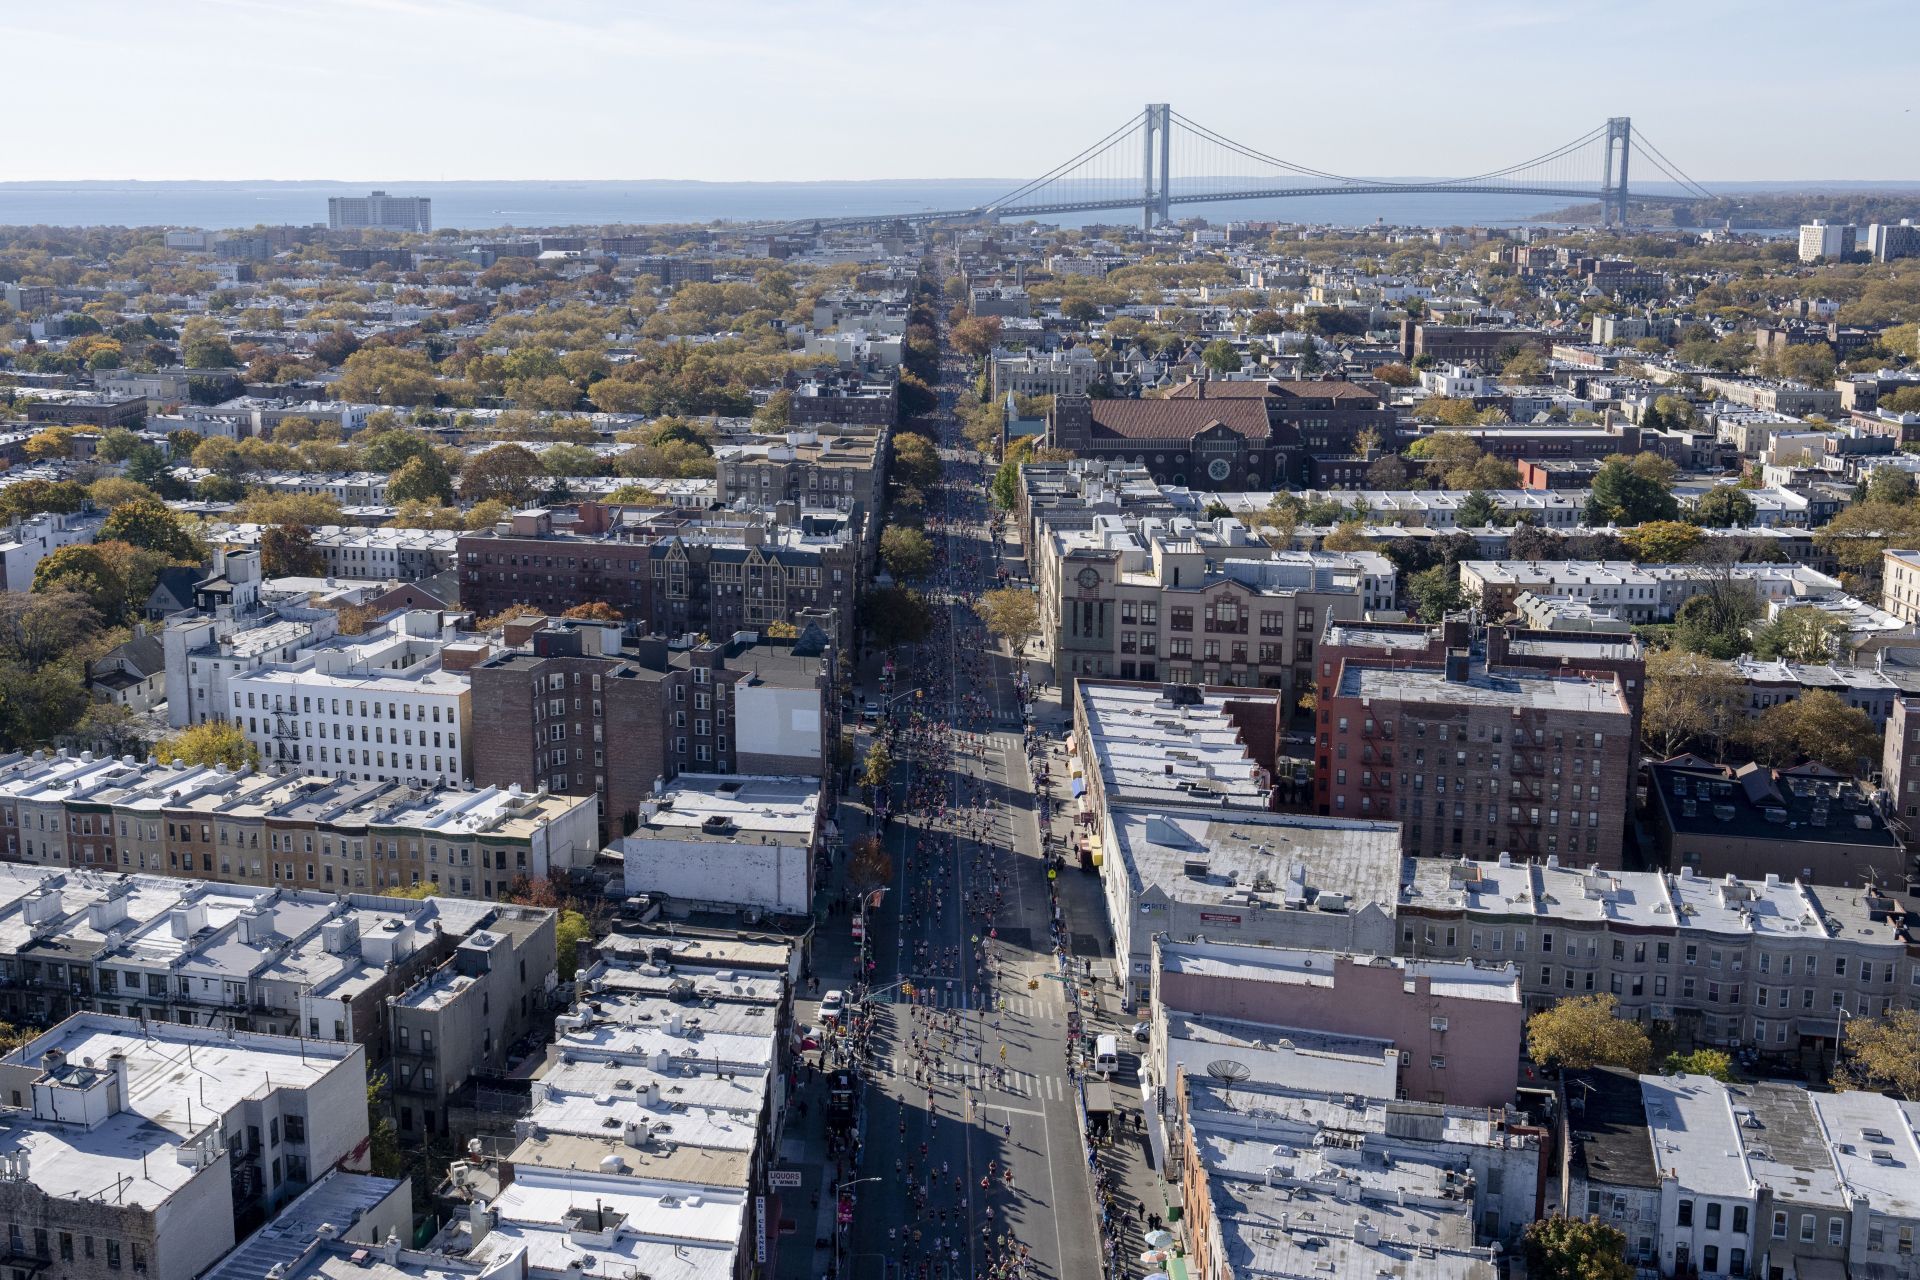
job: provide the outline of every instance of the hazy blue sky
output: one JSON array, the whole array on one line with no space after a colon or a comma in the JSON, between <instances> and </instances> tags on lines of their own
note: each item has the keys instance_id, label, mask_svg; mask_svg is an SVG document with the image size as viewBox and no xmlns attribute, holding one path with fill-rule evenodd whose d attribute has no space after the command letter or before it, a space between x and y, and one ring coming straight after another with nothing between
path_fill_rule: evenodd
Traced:
<instances>
[{"instance_id":1,"label":"hazy blue sky","mask_svg":"<svg viewBox=\"0 0 1920 1280\"><path fill-rule=\"evenodd\" d=\"M1426 0L1107 0L1099 5L1031 0L708 0L704 3L591 0L0 0L0 47L7 48L9 124L0 154L0 179L144 178L415 179L601 178L778 179L1030 176L1082 148L1151 98L1252 146L1316 168L1370 174L1476 173L1544 151L1620 113L1697 179L1920 178L1920 11L1908 0L1674 0L1430 2Z\"/></svg>"}]
</instances>

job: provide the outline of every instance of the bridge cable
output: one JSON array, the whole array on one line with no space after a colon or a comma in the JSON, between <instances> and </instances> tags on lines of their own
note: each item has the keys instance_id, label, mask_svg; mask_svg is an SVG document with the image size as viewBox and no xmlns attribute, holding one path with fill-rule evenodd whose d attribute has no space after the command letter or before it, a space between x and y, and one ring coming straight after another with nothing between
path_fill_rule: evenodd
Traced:
<instances>
[{"instance_id":1,"label":"bridge cable","mask_svg":"<svg viewBox=\"0 0 1920 1280\"><path fill-rule=\"evenodd\" d=\"M1707 199L1716 199L1713 193L1687 175L1672 162L1648 139L1636 131L1631 136L1634 148L1691 193Z\"/></svg>"},{"instance_id":2,"label":"bridge cable","mask_svg":"<svg viewBox=\"0 0 1920 1280\"><path fill-rule=\"evenodd\" d=\"M1000 210L1012 200L1023 198L1048 183L1056 180L1110 146L1122 135L1134 132L1142 127L1141 118L1134 117L1070 159L1039 177L982 206L983 210Z\"/></svg>"},{"instance_id":3,"label":"bridge cable","mask_svg":"<svg viewBox=\"0 0 1920 1280\"><path fill-rule=\"evenodd\" d=\"M1236 142L1174 111L1173 118L1204 139L1249 159L1304 176L1316 177L1339 183L1362 186L1390 185L1367 179L1360 179L1313 169L1268 155Z\"/></svg>"}]
</instances>

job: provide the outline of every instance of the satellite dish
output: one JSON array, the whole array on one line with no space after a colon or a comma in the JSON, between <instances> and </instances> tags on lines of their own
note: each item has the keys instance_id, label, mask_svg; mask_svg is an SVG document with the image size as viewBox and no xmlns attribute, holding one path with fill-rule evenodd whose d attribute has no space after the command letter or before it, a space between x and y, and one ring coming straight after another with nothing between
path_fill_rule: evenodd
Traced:
<instances>
[{"instance_id":1,"label":"satellite dish","mask_svg":"<svg viewBox=\"0 0 1920 1280\"><path fill-rule=\"evenodd\" d=\"M1251 1074L1250 1067L1236 1060L1228 1059L1217 1059L1207 1064L1207 1071L1215 1080L1224 1085L1236 1084L1249 1078Z\"/></svg>"}]
</instances>

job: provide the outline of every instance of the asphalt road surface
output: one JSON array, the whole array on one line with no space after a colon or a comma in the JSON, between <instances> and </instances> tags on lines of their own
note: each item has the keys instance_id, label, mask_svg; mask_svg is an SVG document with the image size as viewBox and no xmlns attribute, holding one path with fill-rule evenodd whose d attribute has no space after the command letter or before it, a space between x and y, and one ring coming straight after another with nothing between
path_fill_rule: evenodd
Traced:
<instances>
[{"instance_id":1,"label":"asphalt road surface","mask_svg":"<svg viewBox=\"0 0 1920 1280\"><path fill-rule=\"evenodd\" d=\"M868 985L875 1012L868 1056L864 1154L852 1223L845 1233L842 1275L855 1280L1015 1276L1045 1280L1094 1280L1101 1274L1070 1062L1067 1004L1053 949L1048 888L1011 664L988 639L969 598L991 587L995 556L989 533L992 464L970 450L951 409L970 381L965 361L943 359L937 420L945 469L926 506L943 565L926 587L939 619L930 641L914 648L895 692L923 691L895 703L896 806L904 805L904 820L892 823L895 882L873 921L874 969ZM997 891L991 935L966 902L983 909Z\"/></svg>"}]
</instances>

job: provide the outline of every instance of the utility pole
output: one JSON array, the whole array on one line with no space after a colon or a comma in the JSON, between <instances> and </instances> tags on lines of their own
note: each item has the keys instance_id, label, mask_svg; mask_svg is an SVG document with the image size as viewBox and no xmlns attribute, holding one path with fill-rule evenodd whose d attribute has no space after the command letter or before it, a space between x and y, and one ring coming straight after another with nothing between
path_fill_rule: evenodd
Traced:
<instances>
[{"instance_id":1,"label":"utility pole","mask_svg":"<svg viewBox=\"0 0 1920 1280\"><path fill-rule=\"evenodd\" d=\"M1631 145L1631 117L1615 117L1608 120L1603 164L1602 201L1602 221L1605 226L1625 226L1628 220L1628 174ZM1618 175L1615 179L1615 161L1616 147L1618 154Z\"/></svg>"},{"instance_id":2,"label":"utility pole","mask_svg":"<svg viewBox=\"0 0 1920 1280\"><path fill-rule=\"evenodd\" d=\"M1143 185L1142 192L1143 232L1154 228L1156 215L1162 224L1170 220L1170 104L1147 104L1144 109L1142 130L1143 142Z\"/></svg>"}]
</instances>

